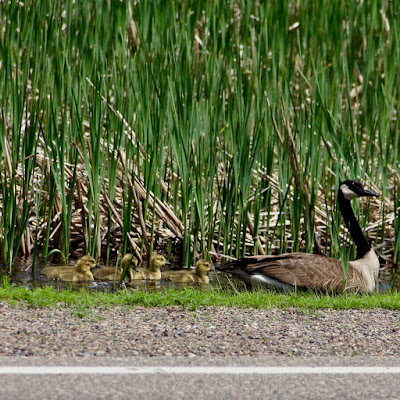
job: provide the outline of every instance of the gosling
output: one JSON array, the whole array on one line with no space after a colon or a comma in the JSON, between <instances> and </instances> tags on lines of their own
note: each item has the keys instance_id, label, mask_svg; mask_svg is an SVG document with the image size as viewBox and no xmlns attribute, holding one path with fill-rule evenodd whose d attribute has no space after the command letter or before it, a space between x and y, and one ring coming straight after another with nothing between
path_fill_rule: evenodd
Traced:
<instances>
[{"instance_id":1,"label":"gosling","mask_svg":"<svg viewBox=\"0 0 400 400\"><path fill-rule=\"evenodd\" d=\"M211 263L203 259L197 260L195 271L166 271L162 273L162 278L166 281L178 283L182 283L187 284L192 283L209 284L209 279L208 275L207 275L211 268Z\"/></svg>"},{"instance_id":2,"label":"gosling","mask_svg":"<svg viewBox=\"0 0 400 400\"><path fill-rule=\"evenodd\" d=\"M160 268L166 265L166 260L164 256L160 255L153 255L150 260L150 264L149 264L148 268L137 268L137 270L130 270L130 274L131 280L161 280L161 273Z\"/></svg>"},{"instance_id":3,"label":"gosling","mask_svg":"<svg viewBox=\"0 0 400 400\"><path fill-rule=\"evenodd\" d=\"M111 266L107 267L101 267L93 271L93 275L95 279L103 281L118 281L121 279L123 272L127 267L129 270L127 277L130 278L130 272L131 268L136 269L138 262L137 258L131 254L126 254L122 259L118 268L112 267Z\"/></svg>"},{"instance_id":4,"label":"gosling","mask_svg":"<svg viewBox=\"0 0 400 400\"><path fill-rule=\"evenodd\" d=\"M69 266L47 267L42 270L42 272L47 278L52 279L59 279L66 282L84 282L93 281L94 279L91 269L96 267L96 262L94 258L90 256L84 256L77 261L76 266Z\"/></svg>"}]
</instances>

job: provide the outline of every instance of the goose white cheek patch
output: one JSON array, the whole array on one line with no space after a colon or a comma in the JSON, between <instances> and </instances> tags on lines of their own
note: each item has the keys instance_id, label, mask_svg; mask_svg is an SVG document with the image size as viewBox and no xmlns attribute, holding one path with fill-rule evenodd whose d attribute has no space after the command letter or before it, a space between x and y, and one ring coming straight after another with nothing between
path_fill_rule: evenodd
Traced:
<instances>
[{"instance_id":1,"label":"goose white cheek patch","mask_svg":"<svg viewBox=\"0 0 400 400\"><path fill-rule=\"evenodd\" d=\"M345 184L340 186L340 190L341 190L346 200L351 200L359 196L346 185Z\"/></svg>"}]
</instances>

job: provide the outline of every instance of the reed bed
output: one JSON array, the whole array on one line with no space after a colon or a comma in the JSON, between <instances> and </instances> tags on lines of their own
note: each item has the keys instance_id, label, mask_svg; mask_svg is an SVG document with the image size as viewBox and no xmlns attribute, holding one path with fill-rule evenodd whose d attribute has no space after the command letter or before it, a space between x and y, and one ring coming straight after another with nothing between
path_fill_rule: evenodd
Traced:
<instances>
[{"instance_id":1,"label":"reed bed","mask_svg":"<svg viewBox=\"0 0 400 400\"><path fill-rule=\"evenodd\" d=\"M244 255L295 251L318 252L347 259L356 255L335 203L338 184L343 179L359 179L382 196L375 201L354 203L361 223L387 268L398 263L400 240L400 205L398 101L399 76L398 72L400 12L393 1L354 2L332 1L328 3L300 0L296 2L196 1L123 1L82 2L45 0L38 2L0 1L0 257L10 270L18 255L31 255L34 261L60 255L63 259L87 252L105 260L130 250L142 259L160 250L189 267L198 256L237 257Z\"/></svg>"}]
</instances>

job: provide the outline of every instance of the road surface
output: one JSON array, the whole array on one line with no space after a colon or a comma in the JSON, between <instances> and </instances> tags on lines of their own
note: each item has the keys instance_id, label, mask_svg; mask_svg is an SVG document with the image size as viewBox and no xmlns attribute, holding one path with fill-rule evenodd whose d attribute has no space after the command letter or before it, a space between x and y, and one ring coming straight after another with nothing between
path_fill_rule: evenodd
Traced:
<instances>
[{"instance_id":1,"label":"road surface","mask_svg":"<svg viewBox=\"0 0 400 400\"><path fill-rule=\"evenodd\" d=\"M288 357L159 357L152 358L144 357L115 358L99 357L51 357L47 359L43 357L0 357L0 399L7 399L162 399L347 399L400 399L400 359L393 357L326 357L310 358Z\"/></svg>"}]
</instances>

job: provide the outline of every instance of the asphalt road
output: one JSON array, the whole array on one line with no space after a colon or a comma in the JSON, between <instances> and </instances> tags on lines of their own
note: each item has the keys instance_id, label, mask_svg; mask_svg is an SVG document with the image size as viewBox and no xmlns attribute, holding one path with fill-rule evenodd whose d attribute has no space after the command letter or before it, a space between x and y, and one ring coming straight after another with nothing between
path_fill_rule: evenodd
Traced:
<instances>
[{"instance_id":1,"label":"asphalt road","mask_svg":"<svg viewBox=\"0 0 400 400\"><path fill-rule=\"evenodd\" d=\"M127 358L85 357L81 358L73 357L42 358L28 357L0 357L0 399L7 399L161 399L339 399L400 399L400 359L393 357L359 357L345 358L341 357L317 358L282 357L197 357L191 358L185 357ZM73 370L69 367L80 367Z\"/></svg>"}]
</instances>

